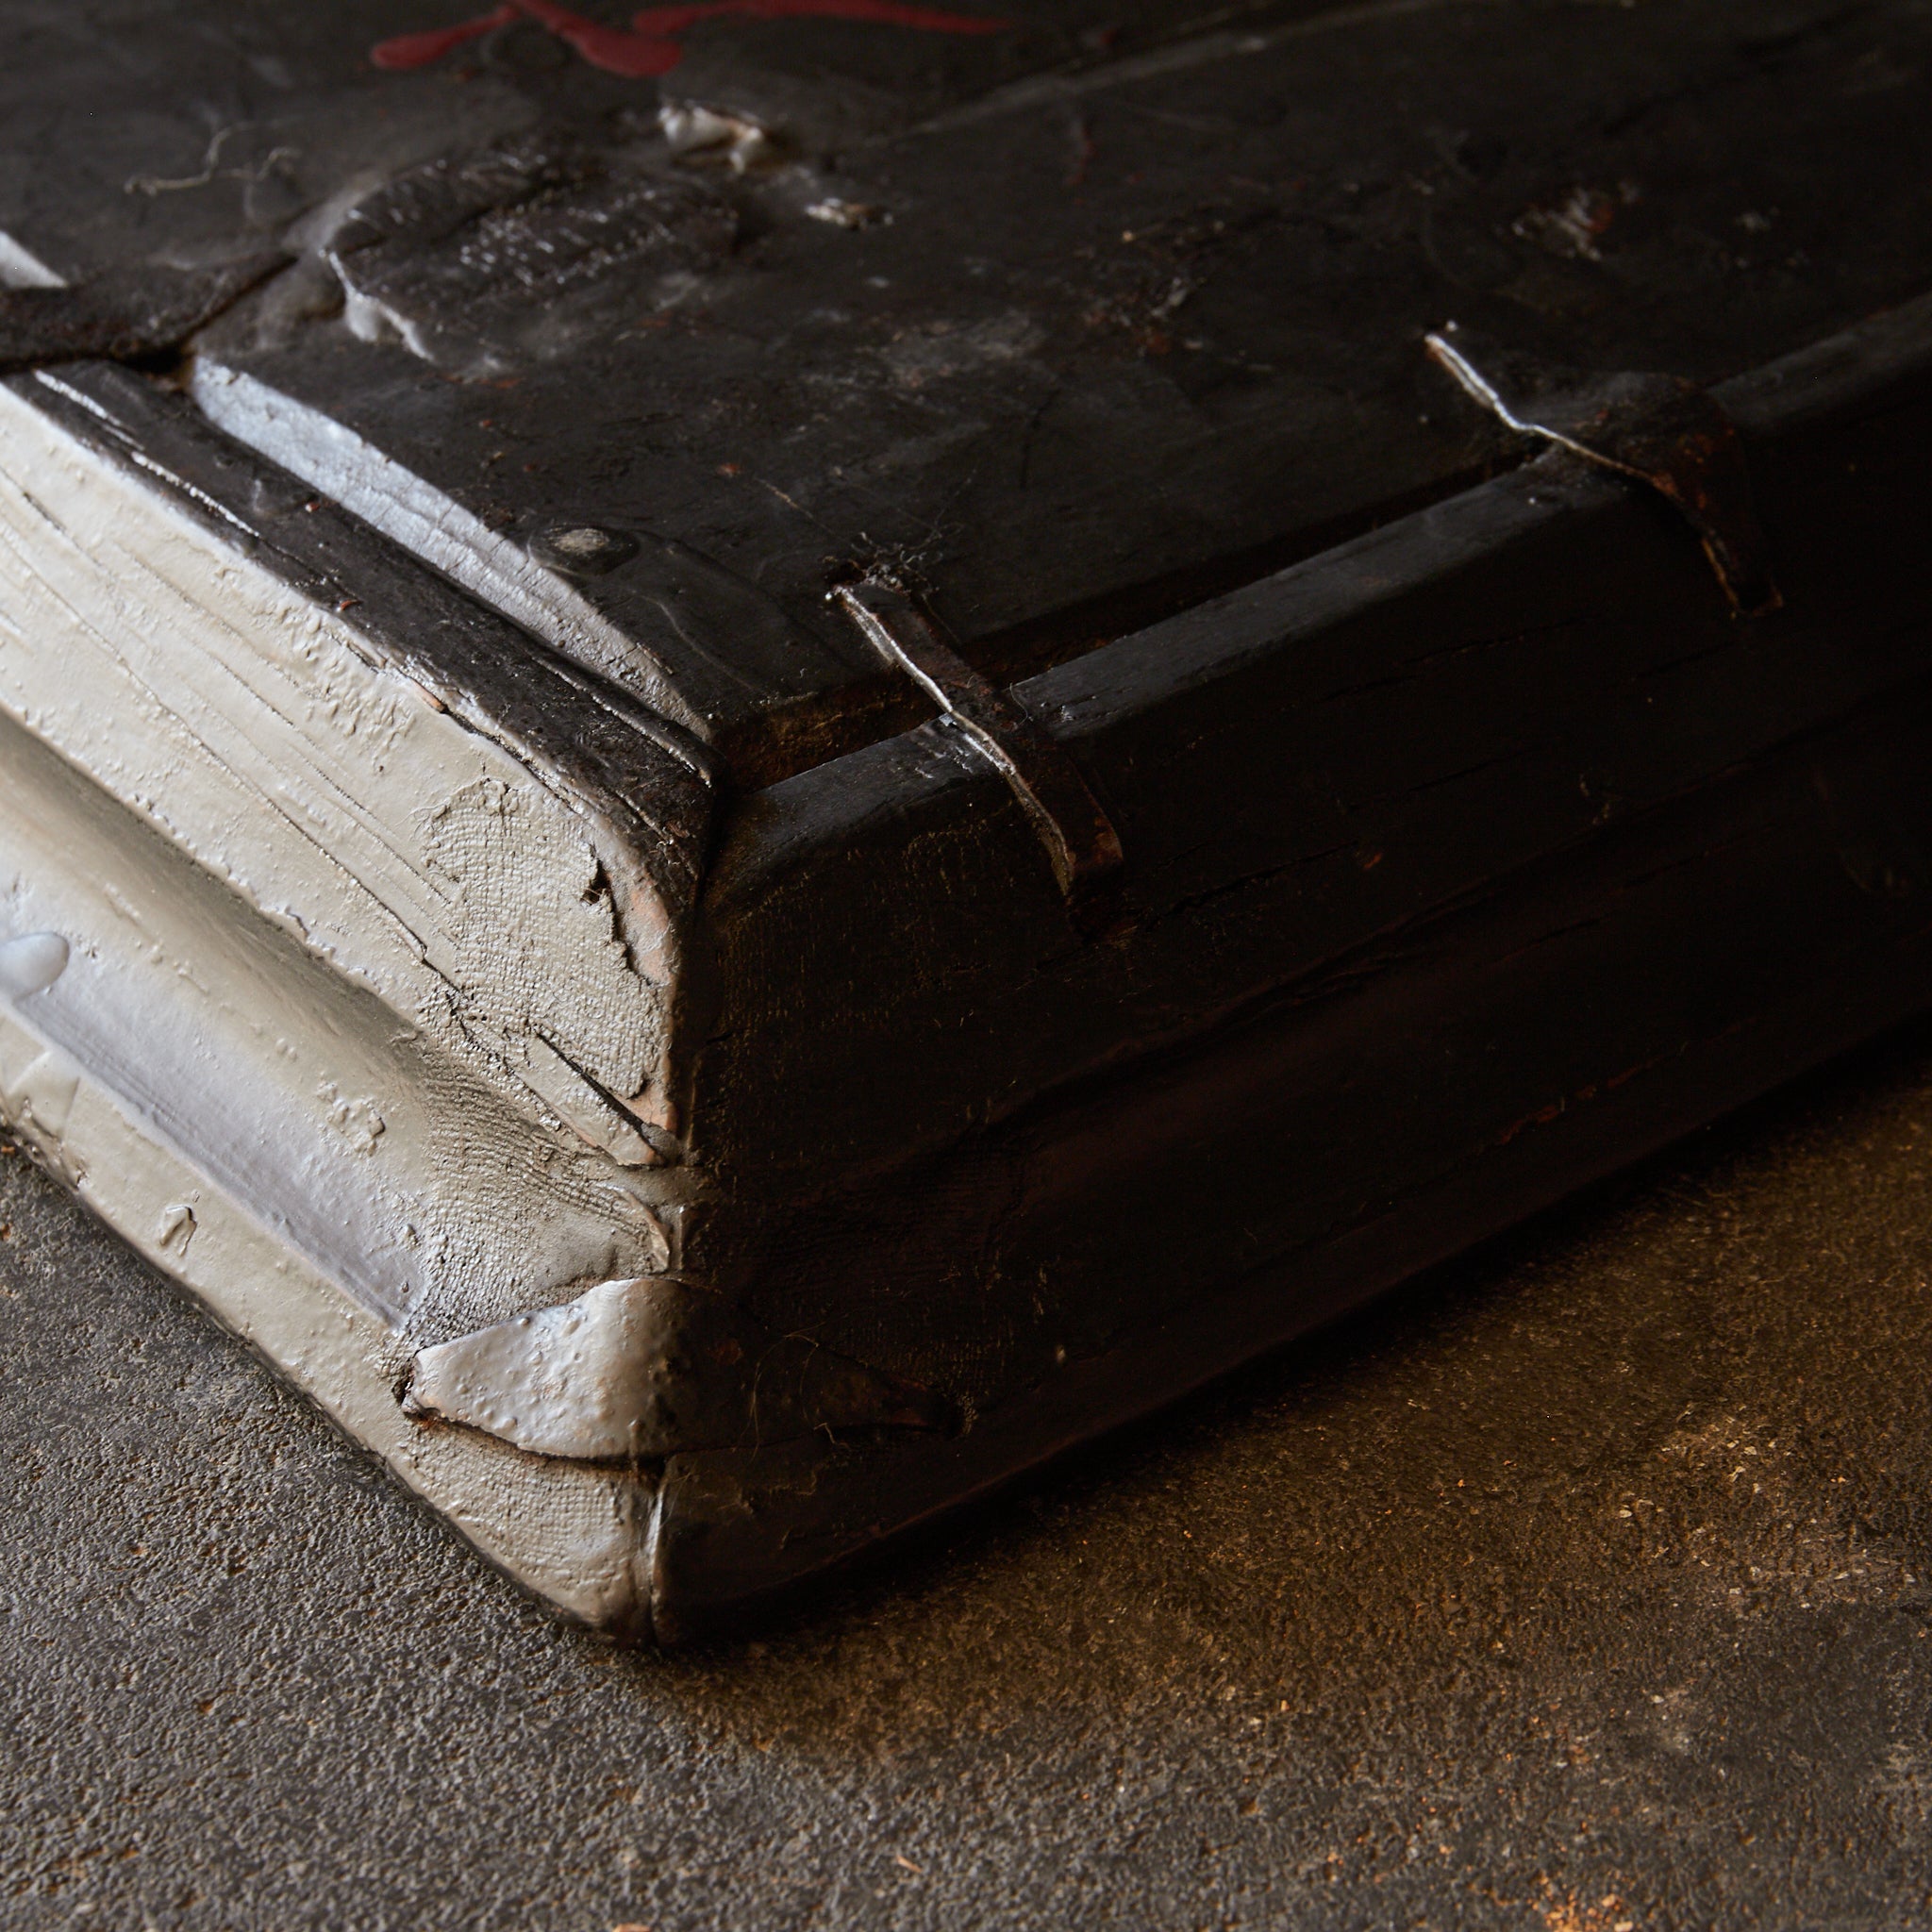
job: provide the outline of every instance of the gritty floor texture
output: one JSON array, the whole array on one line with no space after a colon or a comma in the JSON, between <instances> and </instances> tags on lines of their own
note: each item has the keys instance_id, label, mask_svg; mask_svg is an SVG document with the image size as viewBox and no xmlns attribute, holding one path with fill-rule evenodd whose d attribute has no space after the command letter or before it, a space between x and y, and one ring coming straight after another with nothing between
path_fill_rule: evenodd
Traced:
<instances>
[{"instance_id":1,"label":"gritty floor texture","mask_svg":"<svg viewBox=\"0 0 1932 1932\"><path fill-rule=\"evenodd\" d=\"M1533 1228L975 1513L754 1642L698 1654L625 1656L552 1624L18 1157L0 1160L0 1359L7 1561L0 1584L0 1922L22 1926L609 1932L611 1927L1520 1926L1539 1931L1932 1924L1932 1035L1894 1041Z\"/></svg>"}]
</instances>

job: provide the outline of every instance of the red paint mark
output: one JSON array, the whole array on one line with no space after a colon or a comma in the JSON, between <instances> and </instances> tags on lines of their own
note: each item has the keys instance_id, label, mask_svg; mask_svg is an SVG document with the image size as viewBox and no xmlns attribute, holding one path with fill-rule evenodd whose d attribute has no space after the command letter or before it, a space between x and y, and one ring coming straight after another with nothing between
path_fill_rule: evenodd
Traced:
<instances>
[{"instance_id":1,"label":"red paint mark","mask_svg":"<svg viewBox=\"0 0 1932 1932\"><path fill-rule=\"evenodd\" d=\"M371 62L380 69L408 70L431 64L464 43L500 26L510 25L519 15L514 5L505 4L487 15L458 24L452 27L400 36L380 42L371 50Z\"/></svg>"},{"instance_id":2,"label":"red paint mark","mask_svg":"<svg viewBox=\"0 0 1932 1932\"><path fill-rule=\"evenodd\" d=\"M681 60L682 50L674 40L643 31L628 31L590 22L550 0L516 0L522 9L579 53L590 64L626 78L653 77L668 72Z\"/></svg>"},{"instance_id":3,"label":"red paint mark","mask_svg":"<svg viewBox=\"0 0 1932 1932\"><path fill-rule=\"evenodd\" d=\"M896 0L708 0L707 4L641 9L633 18L633 28L640 33L675 36L702 20L731 15L758 19L822 17L900 26L932 32L973 35L1001 31L1008 22L898 4Z\"/></svg>"},{"instance_id":4,"label":"red paint mark","mask_svg":"<svg viewBox=\"0 0 1932 1932\"><path fill-rule=\"evenodd\" d=\"M369 57L375 66L394 72L428 66L468 42L525 17L535 20L595 67L626 78L655 77L670 72L683 58L678 37L702 21L729 15L764 20L792 17L823 17L952 34L975 35L1003 31L1009 22L901 4L896 0L700 0L700 4L641 8L628 29L603 25L549 0L507 0L491 11L449 27L394 37L375 44Z\"/></svg>"},{"instance_id":5,"label":"red paint mark","mask_svg":"<svg viewBox=\"0 0 1932 1932\"><path fill-rule=\"evenodd\" d=\"M381 42L370 51L373 65L389 70L407 70L429 65L463 43L525 17L533 18L594 66L628 78L651 77L670 71L682 57L675 41L602 25L548 0L508 0L493 10L445 29L401 36Z\"/></svg>"}]
</instances>

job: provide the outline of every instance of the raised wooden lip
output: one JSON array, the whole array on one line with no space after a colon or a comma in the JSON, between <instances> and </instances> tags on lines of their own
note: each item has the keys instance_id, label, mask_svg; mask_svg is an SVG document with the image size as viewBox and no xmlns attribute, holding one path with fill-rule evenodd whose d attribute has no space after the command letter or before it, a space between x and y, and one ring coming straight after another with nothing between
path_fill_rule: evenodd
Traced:
<instances>
[{"instance_id":1,"label":"raised wooden lip","mask_svg":"<svg viewBox=\"0 0 1932 1932\"><path fill-rule=\"evenodd\" d=\"M1813 977L1738 1028L1720 1027L1638 1099L1635 1087L1550 1130L1552 1153L1524 1154L1535 1134L1500 1149L1490 1179L1447 1200L1426 1187L1306 1248L1273 1256L1246 1273L1200 1279L1197 1301L1040 1381L1015 1385L954 1441L854 1443L812 1470L762 1467L748 1450L672 1458L657 1506L651 1541L654 1630L662 1641L710 1634L759 1614L758 1606L1094 1437L1145 1415L1676 1139L1925 1007L1930 937L1918 925L1860 956L1849 983ZM1524 531L1619 503L1631 487L1555 458L1539 464L1546 489L1518 473L1024 682L1014 693L1073 752L1112 724L1203 686L1362 605L1360 559L1377 560L1377 597L1425 591L1459 545L1507 544ZM1676 798L1524 866L1503 882L1520 897L1448 903L1419 913L1412 925L1446 936L1435 964L1417 967L1422 984L1455 990L1478 960L1532 950L1507 935L1528 906L1574 896L1580 879L1620 863L1642 875L1665 851L1724 850L1723 819L1750 817L1752 798L1807 766L1814 741L1858 745L1895 727L1891 712L1904 699L1922 730L1932 674L1916 674L1907 692L1879 695L1779 745L1756 767L1723 774L1698 798ZM1932 295L1890 310L1721 386L1716 394L1754 445L1850 420L1932 371ZM834 851L862 824L920 794L973 783L971 762L915 756L916 732L773 787L798 808L746 825L715 887L742 905L805 848ZM1060 1116L1113 1123L1116 1103L1161 1111L1151 1095L1213 1074L1241 1045L1219 1024L1206 1034L1044 1092L1008 1124L1048 1136ZM1273 619L1264 639L1242 634L1241 618L1266 600ZM1292 1024L1260 1008L1235 1017L1241 1027ZM1334 1010L1311 1023L1333 1030Z\"/></svg>"}]
</instances>

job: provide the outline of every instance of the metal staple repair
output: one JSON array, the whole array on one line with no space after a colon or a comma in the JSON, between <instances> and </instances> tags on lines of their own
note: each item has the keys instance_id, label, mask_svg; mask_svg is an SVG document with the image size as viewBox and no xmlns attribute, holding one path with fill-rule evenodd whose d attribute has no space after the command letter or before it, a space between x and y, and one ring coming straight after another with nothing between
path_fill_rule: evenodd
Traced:
<instances>
[{"instance_id":1,"label":"metal staple repair","mask_svg":"<svg viewBox=\"0 0 1932 1932\"><path fill-rule=\"evenodd\" d=\"M1428 351L1472 398L1518 433L1546 440L1602 468L1644 484L1665 497L1693 526L1735 613L1764 616L1783 604L1771 569L1770 546L1754 507L1748 465L1735 425L1715 398L1684 377L1648 373L1582 374L1492 345L1453 325L1425 338Z\"/></svg>"},{"instance_id":2,"label":"metal staple repair","mask_svg":"<svg viewBox=\"0 0 1932 1932\"><path fill-rule=\"evenodd\" d=\"M872 645L922 687L1003 776L1040 836L1063 895L1071 902L1086 895L1120 867L1124 852L1114 825L1077 764L1010 693L994 686L965 660L921 601L899 584L875 575L837 588L832 594Z\"/></svg>"}]
</instances>

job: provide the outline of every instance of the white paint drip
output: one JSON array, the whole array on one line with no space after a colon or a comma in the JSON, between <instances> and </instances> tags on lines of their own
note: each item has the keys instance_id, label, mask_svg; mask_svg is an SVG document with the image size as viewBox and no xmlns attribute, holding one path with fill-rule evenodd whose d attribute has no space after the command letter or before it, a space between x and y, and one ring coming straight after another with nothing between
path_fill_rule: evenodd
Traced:
<instances>
[{"instance_id":1,"label":"white paint drip","mask_svg":"<svg viewBox=\"0 0 1932 1932\"><path fill-rule=\"evenodd\" d=\"M549 1307L417 1353L407 1403L409 1413L468 1424L537 1455L589 1460L666 1453L659 1411L667 1407L667 1338L675 1323L678 1291L648 1277L601 1282L569 1303Z\"/></svg>"},{"instance_id":2,"label":"white paint drip","mask_svg":"<svg viewBox=\"0 0 1932 1932\"><path fill-rule=\"evenodd\" d=\"M0 992L16 1001L46 990L59 978L69 963L70 952L68 941L58 933L42 931L22 935L0 943Z\"/></svg>"}]
</instances>

